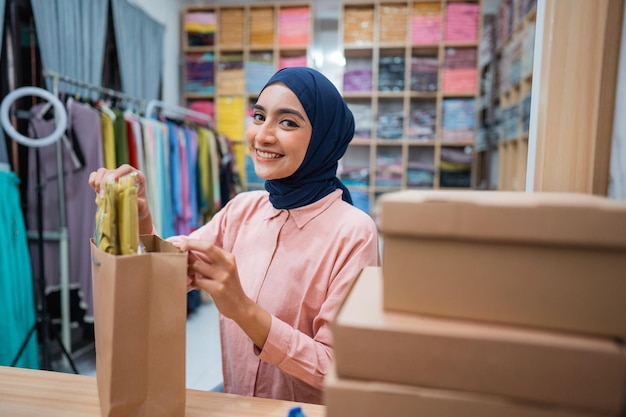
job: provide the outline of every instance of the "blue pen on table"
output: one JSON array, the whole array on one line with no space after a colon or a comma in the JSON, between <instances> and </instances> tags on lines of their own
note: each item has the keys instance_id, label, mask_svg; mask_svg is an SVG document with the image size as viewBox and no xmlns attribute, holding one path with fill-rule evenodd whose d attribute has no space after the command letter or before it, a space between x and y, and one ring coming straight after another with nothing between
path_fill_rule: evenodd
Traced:
<instances>
[{"instance_id":1,"label":"blue pen on table","mask_svg":"<svg viewBox=\"0 0 626 417\"><path fill-rule=\"evenodd\" d=\"M303 412L301 407L299 406L297 406L290 409L287 417L306 417L305 413Z\"/></svg>"}]
</instances>

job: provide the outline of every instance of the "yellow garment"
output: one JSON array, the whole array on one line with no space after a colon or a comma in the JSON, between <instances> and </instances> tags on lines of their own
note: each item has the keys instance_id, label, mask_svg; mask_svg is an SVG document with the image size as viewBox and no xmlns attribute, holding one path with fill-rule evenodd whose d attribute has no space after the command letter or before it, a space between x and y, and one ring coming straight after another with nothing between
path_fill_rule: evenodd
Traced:
<instances>
[{"instance_id":1,"label":"yellow garment","mask_svg":"<svg viewBox=\"0 0 626 417\"><path fill-rule=\"evenodd\" d=\"M123 255L132 254L136 254L138 249L139 237L137 197L137 193L134 179L136 175L128 175L119 179L117 186L116 216L117 220L118 243L119 245L119 253Z\"/></svg>"},{"instance_id":2,"label":"yellow garment","mask_svg":"<svg viewBox=\"0 0 626 417\"><path fill-rule=\"evenodd\" d=\"M113 169L117 168L116 159L114 134L113 121L106 113L102 112L100 113L101 119L101 124L104 160L104 164L107 169Z\"/></svg>"},{"instance_id":3,"label":"yellow garment","mask_svg":"<svg viewBox=\"0 0 626 417\"><path fill-rule=\"evenodd\" d=\"M446 161L441 161L440 166L442 171L457 172L459 172L471 170L471 164L463 163L458 163Z\"/></svg>"},{"instance_id":4,"label":"yellow garment","mask_svg":"<svg viewBox=\"0 0 626 417\"><path fill-rule=\"evenodd\" d=\"M213 203L208 206L211 208L211 218L221 207L221 195L220 172L220 155L217 146L217 139L214 132L205 128L207 130L209 141L209 154L211 174L211 186Z\"/></svg>"},{"instance_id":5,"label":"yellow garment","mask_svg":"<svg viewBox=\"0 0 626 417\"><path fill-rule=\"evenodd\" d=\"M201 129L197 129L197 138L198 148L197 148L199 176L200 182L200 192L201 196L200 201L206 203L201 205L201 211L204 222L207 222L211 217L214 210L214 203L212 185L212 173L211 162L209 152L209 133L208 129Z\"/></svg>"},{"instance_id":6,"label":"yellow garment","mask_svg":"<svg viewBox=\"0 0 626 417\"><path fill-rule=\"evenodd\" d=\"M116 191L116 187L114 182L106 182L104 186L104 196L97 195L96 198L97 209L96 214L96 229L95 238L97 247L106 253L117 254L117 241L116 218L116 209L115 205Z\"/></svg>"},{"instance_id":7,"label":"yellow garment","mask_svg":"<svg viewBox=\"0 0 626 417\"><path fill-rule=\"evenodd\" d=\"M196 33L212 33L216 32L217 26L216 24L206 24L191 22L185 22L184 26L185 32Z\"/></svg>"},{"instance_id":8,"label":"yellow garment","mask_svg":"<svg viewBox=\"0 0 626 417\"><path fill-rule=\"evenodd\" d=\"M112 181L104 183L104 196L96 195L96 202L97 206L95 239L97 247L107 253L118 255L137 254L139 244L139 233L136 186L134 181L136 176L131 174L121 178L118 183Z\"/></svg>"}]
</instances>

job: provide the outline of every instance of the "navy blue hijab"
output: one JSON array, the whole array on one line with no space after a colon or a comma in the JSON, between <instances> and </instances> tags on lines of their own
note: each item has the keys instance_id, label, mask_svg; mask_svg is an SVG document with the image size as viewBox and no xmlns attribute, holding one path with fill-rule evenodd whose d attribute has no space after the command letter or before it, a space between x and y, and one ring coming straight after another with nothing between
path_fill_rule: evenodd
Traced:
<instances>
[{"instance_id":1,"label":"navy blue hijab","mask_svg":"<svg viewBox=\"0 0 626 417\"><path fill-rule=\"evenodd\" d=\"M269 193L270 202L276 209L290 209L305 206L319 200L340 187L343 191L343 201L353 204L349 191L336 175L339 160L344 154L354 134L354 117L336 88L326 77L316 70L305 67L291 67L282 69L273 75L261 91L271 84L281 82L294 92L302 105L312 125L312 135L302 164L291 176L281 179L265 181L265 188Z\"/></svg>"}]
</instances>

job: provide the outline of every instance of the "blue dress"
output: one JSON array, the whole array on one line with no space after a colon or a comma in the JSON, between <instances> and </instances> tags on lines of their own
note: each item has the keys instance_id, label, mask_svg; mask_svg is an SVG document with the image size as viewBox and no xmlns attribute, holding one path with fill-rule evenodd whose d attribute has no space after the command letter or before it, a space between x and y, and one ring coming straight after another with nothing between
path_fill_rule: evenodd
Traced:
<instances>
[{"instance_id":1,"label":"blue dress","mask_svg":"<svg viewBox=\"0 0 626 417\"><path fill-rule=\"evenodd\" d=\"M36 319L33 292L33 285L31 265L23 213L21 209L18 184L20 180L12 171L0 171L0 195L3 199L0 209L0 365L6 366L11 365L27 335L34 324ZM27 345L16 364L18 367L38 369L39 365L37 337L37 333L33 333L30 337Z\"/></svg>"}]
</instances>

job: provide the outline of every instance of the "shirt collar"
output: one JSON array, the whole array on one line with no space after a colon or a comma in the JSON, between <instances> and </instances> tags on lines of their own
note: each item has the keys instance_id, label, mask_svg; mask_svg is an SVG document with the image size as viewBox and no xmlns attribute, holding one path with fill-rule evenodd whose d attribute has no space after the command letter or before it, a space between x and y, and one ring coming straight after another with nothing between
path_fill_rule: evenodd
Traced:
<instances>
[{"instance_id":1,"label":"shirt collar","mask_svg":"<svg viewBox=\"0 0 626 417\"><path fill-rule=\"evenodd\" d=\"M310 221L322 213L336 201L341 199L343 191L341 189L337 189L328 195L317 201L309 205L292 209L276 209L272 207L270 212L266 218L269 219L277 217L284 212L288 212L292 217L298 228L302 228Z\"/></svg>"}]
</instances>

